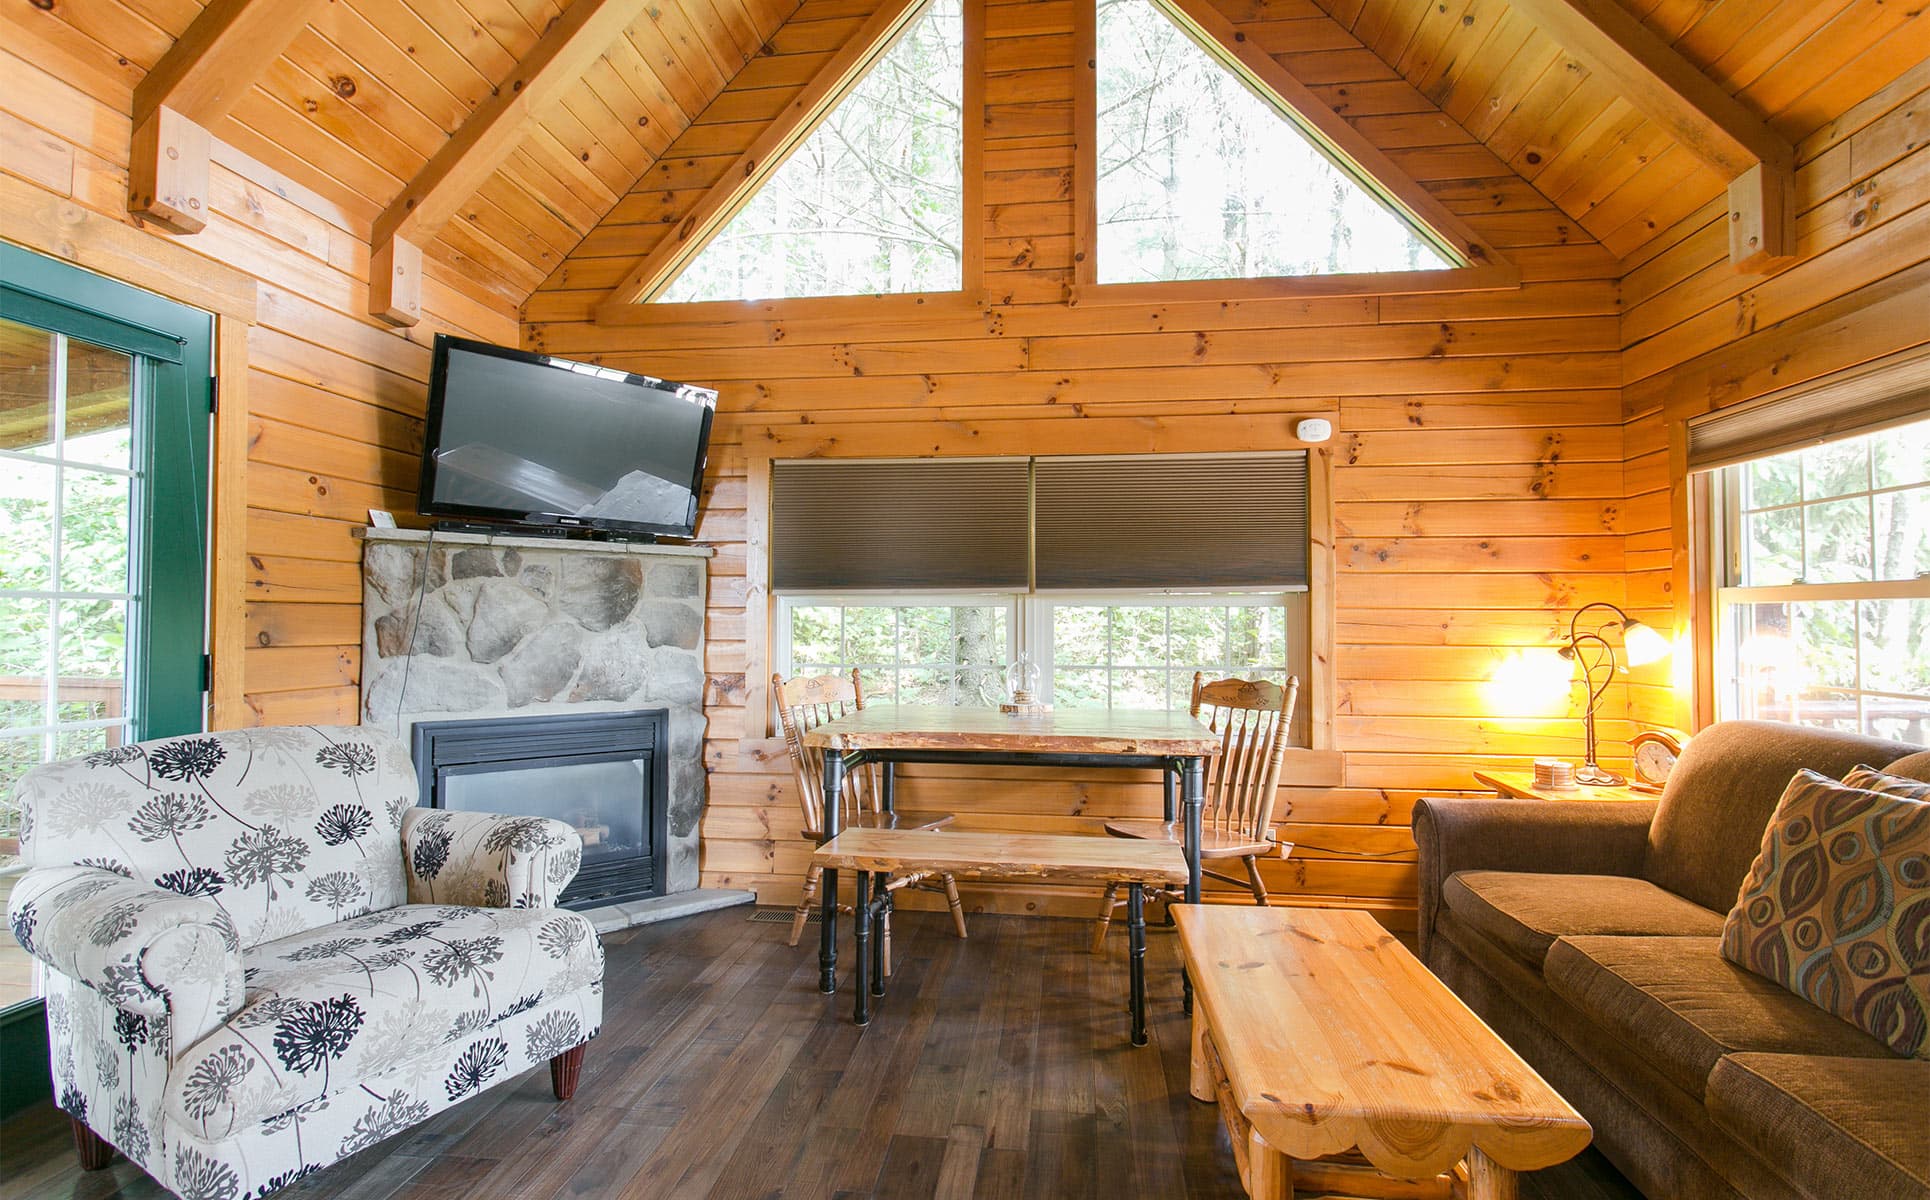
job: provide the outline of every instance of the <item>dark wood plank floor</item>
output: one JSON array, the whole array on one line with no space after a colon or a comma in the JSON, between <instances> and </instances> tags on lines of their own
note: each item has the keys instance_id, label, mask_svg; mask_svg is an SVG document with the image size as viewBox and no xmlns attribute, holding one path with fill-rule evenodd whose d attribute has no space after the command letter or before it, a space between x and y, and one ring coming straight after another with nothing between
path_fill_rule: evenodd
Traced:
<instances>
[{"instance_id":1,"label":"dark wood plank floor","mask_svg":"<svg viewBox=\"0 0 1930 1200\"><path fill-rule=\"evenodd\" d=\"M784 924L752 922L742 907L626 932L609 938L605 1031L591 1046L576 1100L558 1105L540 1068L286 1190L287 1197L547 1200L551 1197L1043 1197L1241 1197L1217 1110L1187 1097L1188 1027L1178 1002L1176 939L1157 930L1150 939L1151 1047L1128 1046L1123 935L1105 958L1088 955L1085 922L974 915L969 942L957 941L940 914L900 913L896 919L897 974L869 1029L850 1026L848 986L832 999L817 993L815 941L789 949ZM43 1104L0 1125L0 1196L30 1200L165 1197L159 1187L123 1160L94 1175L75 1167L64 1115ZM1523 1178L1525 1200L1633 1200L1638 1195L1592 1150L1571 1163Z\"/></svg>"}]
</instances>

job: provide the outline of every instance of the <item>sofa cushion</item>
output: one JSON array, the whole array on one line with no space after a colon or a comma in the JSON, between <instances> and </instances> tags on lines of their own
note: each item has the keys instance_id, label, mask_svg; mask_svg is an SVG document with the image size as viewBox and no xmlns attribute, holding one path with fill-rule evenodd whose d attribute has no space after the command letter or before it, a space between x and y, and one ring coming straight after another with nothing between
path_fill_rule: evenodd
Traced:
<instances>
[{"instance_id":1,"label":"sofa cushion","mask_svg":"<svg viewBox=\"0 0 1930 1200\"><path fill-rule=\"evenodd\" d=\"M1883 769L1886 774L1921 781L1930 781L1930 750L1921 750L1889 763Z\"/></svg>"},{"instance_id":2,"label":"sofa cushion","mask_svg":"<svg viewBox=\"0 0 1930 1200\"><path fill-rule=\"evenodd\" d=\"M1651 827L1643 874L1651 881L1708 908L1727 912L1759 849L1762 833L1790 778L1803 767L1837 779L1860 763L1889 763L1917 748L1852 734L1771 722L1727 721L1710 726L1692 738L1670 776Z\"/></svg>"},{"instance_id":3,"label":"sofa cushion","mask_svg":"<svg viewBox=\"0 0 1930 1200\"><path fill-rule=\"evenodd\" d=\"M214 1139L383 1074L404 1059L429 1054L507 1019L578 992L599 990L604 956L592 926L582 914L551 909L490 909L408 904L250 948L244 955L248 991L244 1008L181 1056L169 1079L165 1105L174 1118Z\"/></svg>"},{"instance_id":4,"label":"sofa cushion","mask_svg":"<svg viewBox=\"0 0 1930 1200\"><path fill-rule=\"evenodd\" d=\"M1539 969L1555 939L1572 934L1715 936L1721 932L1723 916L1685 900L1646 881L1625 876L1553 874L1499 871L1460 871L1449 877L1442 891L1443 903L1463 924L1487 937L1529 966Z\"/></svg>"},{"instance_id":5,"label":"sofa cushion","mask_svg":"<svg viewBox=\"0 0 1930 1200\"><path fill-rule=\"evenodd\" d=\"M1924 1098L1930 1091L1930 1063L1911 1059L1879 1059L1748 1053L1722 1058L1710 1075L1706 1102L1715 1122L1772 1166L1792 1184L1818 1200L1851 1194L1915 1200L1930 1200L1930 1118L1925 1117Z\"/></svg>"},{"instance_id":6,"label":"sofa cushion","mask_svg":"<svg viewBox=\"0 0 1930 1200\"><path fill-rule=\"evenodd\" d=\"M1930 803L1848 786L1806 770L1797 772L1763 835L1761 850L1724 925L1722 955L1878 1038L1900 1054L1930 1057Z\"/></svg>"},{"instance_id":7,"label":"sofa cushion","mask_svg":"<svg viewBox=\"0 0 1930 1200\"><path fill-rule=\"evenodd\" d=\"M1553 991L1690 1095L1702 1096L1710 1071L1725 1054L1744 1051L1893 1058L1881 1043L1781 988L1721 958L1716 937L1572 937L1559 940L1548 954L1543 976Z\"/></svg>"}]
</instances>

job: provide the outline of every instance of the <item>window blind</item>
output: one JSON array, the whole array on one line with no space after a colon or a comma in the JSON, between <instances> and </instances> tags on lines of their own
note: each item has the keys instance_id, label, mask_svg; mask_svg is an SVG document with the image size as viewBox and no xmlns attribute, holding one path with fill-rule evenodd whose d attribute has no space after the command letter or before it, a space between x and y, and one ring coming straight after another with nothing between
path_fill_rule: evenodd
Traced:
<instances>
[{"instance_id":1,"label":"window blind","mask_svg":"<svg viewBox=\"0 0 1930 1200\"><path fill-rule=\"evenodd\" d=\"M1301 586L1308 581L1308 465L1306 451L1248 455L1167 455L1041 458L1034 460L1035 582L1039 589Z\"/></svg>"},{"instance_id":2,"label":"window blind","mask_svg":"<svg viewBox=\"0 0 1930 1200\"><path fill-rule=\"evenodd\" d=\"M1921 349L1894 355L1688 420L1688 468L1693 471L1710 470L1807 446L1864 434L1925 418L1930 412L1930 352Z\"/></svg>"},{"instance_id":3,"label":"window blind","mask_svg":"<svg viewBox=\"0 0 1930 1200\"><path fill-rule=\"evenodd\" d=\"M1028 585L1029 460L1023 458L990 459L864 460L802 460L773 462L771 492L771 586L777 590L907 589L1024 590Z\"/></svg>"}]
</instances>

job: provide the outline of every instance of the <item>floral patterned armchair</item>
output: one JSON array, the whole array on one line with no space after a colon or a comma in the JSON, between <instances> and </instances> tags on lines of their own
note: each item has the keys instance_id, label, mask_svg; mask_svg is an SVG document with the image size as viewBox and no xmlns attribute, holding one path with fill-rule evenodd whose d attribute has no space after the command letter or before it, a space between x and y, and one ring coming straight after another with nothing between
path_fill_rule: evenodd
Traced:
<instances>
[{"instance_id":1,"label":"floral patterned armchair","mask_svg":"<svg viewBox=\"0 0 1930 1200\"><path fill-rule=\"evenodd\" d=\"M36 769L18 785L25 873L14 889L9 914L15 936L47 969L46 1008L58 1105L70 1115L83 1166L101 1168L117 1149L186 1200L229 1200L266 1194L546 1060L559 1100L573 1093L585 1046L602 1022L602 947L585 917L553 907L581 863L581 841L572 828L552 820L416 808L417 775L405 749L373 728L288 727L245 730L143 742Z\"/></svg>"}]
</instances>

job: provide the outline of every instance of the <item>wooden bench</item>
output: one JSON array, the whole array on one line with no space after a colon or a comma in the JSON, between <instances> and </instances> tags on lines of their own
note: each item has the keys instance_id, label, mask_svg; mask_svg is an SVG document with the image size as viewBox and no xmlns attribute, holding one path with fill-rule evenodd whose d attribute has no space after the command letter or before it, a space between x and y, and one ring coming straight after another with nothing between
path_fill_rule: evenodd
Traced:
<instances>
[{"instance_id":1,"label":"wooden bench","mask_svg":"<svg viewBox=\"0 0 1930 1200\"><path fill-rule=\"evenodd\" d=\"M1514 1200L1516 1173L1564 1162L1589 1144L1591 1128L1570 1106L1371 916L1359 911L1183 905L1174 910L1185 961L1195 988L1191 1095L1218 1101L1245 1187L1254 1200L1292 1200L1296 1187L1319 1194L1443 1200Z\"/></svg>"},{"instance_id":2,"label":"wooden bench","mask_svg":"<svg viewBox=\"0 0 1930 1200\"><path fill-rule=\"evenodd\" d=\"M1132 1045L1145 1045L1144 888L1185 885L1189 868L1180 847L1172 843L1128 841L1098 837L859 828L844 831L815 850L811 863L827 871L856 871L854 1021L861 1027L870 1021L870 998L886 994L881 955L873 955L871 942L892 907L891 895L882 884L890 875L911 871L941 871L986 879L1037 878L1128 887ZM835 957L835 935L828 942Z\"/></svg>"}]
</instances>

